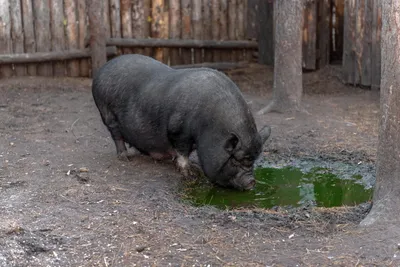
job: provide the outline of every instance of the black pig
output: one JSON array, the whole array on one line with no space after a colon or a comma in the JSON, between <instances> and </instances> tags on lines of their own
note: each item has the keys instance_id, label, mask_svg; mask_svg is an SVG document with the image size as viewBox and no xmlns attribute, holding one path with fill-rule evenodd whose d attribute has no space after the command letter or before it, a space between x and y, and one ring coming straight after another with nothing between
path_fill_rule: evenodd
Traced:
<instances>
[{"instance_id":1,"label":"black pig","mask_svg":"<svg viewBox=\"0 0 400 267\"><path fill-rule=\"evenodd\" d=\"M142 153L158 160L173 158L182 174L188 176L192 169L188 158L191 152L196 148L201 168L205 175L213 182L223 186L244 190L252 189L255 184L253 173L253 163L262 151L262 147L270 134L270 127L266 126L258 133L253 116L238 87L225 74L208 68L186 69L176 70L149 57L140 55L122 55L111 60L101 67L93 77L92 92L97 108L115 143L118 156L124 159L128 158L125 142Z\"/></svg>"}]
</instances>

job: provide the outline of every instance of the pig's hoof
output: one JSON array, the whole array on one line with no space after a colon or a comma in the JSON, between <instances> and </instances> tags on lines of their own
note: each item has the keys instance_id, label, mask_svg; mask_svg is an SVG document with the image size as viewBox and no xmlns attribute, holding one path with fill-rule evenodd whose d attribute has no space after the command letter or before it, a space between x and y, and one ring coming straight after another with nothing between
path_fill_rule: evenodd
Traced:
<instances>
[{"instance_id":1,"label":"pig's hoof","mask_svg":"<svg viewBox=\"0 0 400 267\"><path fill-rule=\"evenodd\" d=\"M118 154L118 159L122 161L126 161L125 162L129 161L128 152L126 151L124 151Z\"/></svg>"}]
</instances>

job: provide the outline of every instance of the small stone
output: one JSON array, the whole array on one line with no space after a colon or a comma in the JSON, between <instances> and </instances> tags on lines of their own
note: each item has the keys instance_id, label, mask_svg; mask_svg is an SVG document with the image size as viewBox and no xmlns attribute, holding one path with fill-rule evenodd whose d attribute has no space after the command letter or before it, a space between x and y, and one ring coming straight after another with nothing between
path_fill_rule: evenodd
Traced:
<instances>
[{"instance_id":1,"label":"small stone","mask_svg":"<svg viewBox=\"0 0 400 267\"><path fill-rule=\"evenodd\" d=\"M136 249L136 251L140 253L141 252L142 252L147 248L144 246L138 246Z\"/></svg>"},{"instance_id":2,"label":"small stone","mask_svg":"<svg viewBox=\"0 0 400 267\"><path fill-rule=\"evenodd\" d=\"M80 170L78 171L83 172L88 172L88 168L84 167L82 167L78 169Z\"/></svg>"}]
</instances>

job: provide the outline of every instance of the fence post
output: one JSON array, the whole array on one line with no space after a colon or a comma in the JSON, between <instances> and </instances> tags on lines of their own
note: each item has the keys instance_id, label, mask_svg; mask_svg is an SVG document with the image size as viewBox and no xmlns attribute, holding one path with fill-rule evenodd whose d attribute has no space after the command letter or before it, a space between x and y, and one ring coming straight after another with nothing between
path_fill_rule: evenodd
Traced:
<instances>
[{"instance_id":1,"label":"fence post","mask_svg":"<svg viewBox=\"0 0 400 267\"><path fill-rule=\"evenodd\" d=\"M266 1L258 1L259 8L257 16L259 21L258 32L258 45L259 43L258 52L258 59L259 63L272 66L274 65L274 20L273 1L269 1L265 0Z\"/></svg>"},{"instance_id":2,"label":"fence post","mask_svg":"<svg viewBox=\"0 0 400 267\"><path fill-rule=\"evenodd\" d=\"M102 16L102 5L103 1L91 0L86 0L88 11L89 22L90 36L91 60L92 70L92 78L96 72L102 65L106 63L107 59L106 50L106 33L104 25L104 20Z\"/></svg>"}]
</instances>

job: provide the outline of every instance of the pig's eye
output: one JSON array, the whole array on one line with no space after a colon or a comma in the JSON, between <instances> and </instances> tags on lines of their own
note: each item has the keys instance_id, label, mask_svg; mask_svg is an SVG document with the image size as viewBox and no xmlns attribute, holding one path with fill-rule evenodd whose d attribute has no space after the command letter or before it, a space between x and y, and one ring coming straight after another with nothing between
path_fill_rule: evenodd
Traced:
<instances>
[{"instance_id":1,"label":"pig's eye","mask_svg":"<svg viewBox=\"0 0 400 267\"><path fill-rule=\"evenodd\" d=\"M246 156L246 158L245 156L242 162L243 164L244 165L248 167L252 166L253 165L253 161L251 157L250 156Z\"/></svg>"}]
</instances>

